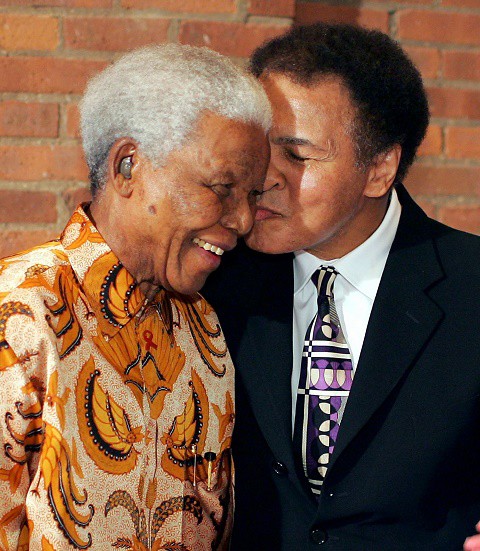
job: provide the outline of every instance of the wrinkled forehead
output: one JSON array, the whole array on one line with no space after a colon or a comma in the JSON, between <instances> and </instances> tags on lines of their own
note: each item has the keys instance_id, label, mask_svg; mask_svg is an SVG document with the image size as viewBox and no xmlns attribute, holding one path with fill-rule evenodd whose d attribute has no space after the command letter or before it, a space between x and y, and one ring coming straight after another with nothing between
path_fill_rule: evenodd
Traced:
<instances>
[{"instance_id":1,"label":"wrinkled forehead","mask_svg":"<svg viewBox=\"0 0 480 551\"><path fill-rule=\"evenodd\" d=\"M354 121L356 110L351 99L349 91L339 77L330 75L319 78L307 85L295 82L286 74L278 73L271 73L263 75L260 80L266 91L272 106L273 116L273 124L271 136L293 136L299 139L312 140L313 136L327 132L331 133L348 131Z\"/></svg>"},{"instance_id":2,"label":"wrinkled forehead","mask_svg":"<svg viewBox=\"0 0 480 551\"><path fill-rule=\"evenodd\" d=\"M270 155L270 152L267 135L261 134L262 141L251 145L249 149L231 147L223 148L215 153L208 161L205 166L212 178L219 180L244 181L251 180L255 182L259 180L263 181Z\"/></svg>"}]
</instances>

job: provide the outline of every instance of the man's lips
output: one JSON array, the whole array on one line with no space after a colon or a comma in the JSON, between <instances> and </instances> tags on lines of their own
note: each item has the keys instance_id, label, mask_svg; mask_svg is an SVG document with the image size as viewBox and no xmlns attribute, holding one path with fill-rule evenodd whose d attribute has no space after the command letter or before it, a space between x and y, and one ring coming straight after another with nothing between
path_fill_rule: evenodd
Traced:
<instances>
[{"instance_id":1,"label":"man's lips","mask_svg":"<svg viewBox=\"0 0 480 551\"><path fill-rule=\"evenodd\" d=\"M258 206L256 212L255 220L260 221L268 219L275 217L279 217L282 215L272 209L266 207Z\"/></svg>"}]
</instances>

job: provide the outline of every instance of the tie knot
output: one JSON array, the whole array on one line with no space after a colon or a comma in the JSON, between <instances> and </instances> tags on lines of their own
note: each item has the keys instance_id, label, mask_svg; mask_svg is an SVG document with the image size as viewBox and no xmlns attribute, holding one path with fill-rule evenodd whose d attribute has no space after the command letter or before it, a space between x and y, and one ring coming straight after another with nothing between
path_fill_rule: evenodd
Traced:
<instances>
[{"instance_id":1,"label":"tie knot","mask_svg":"<svg viewBox=\"0 0 480 551\"><path fill-rule=\"evenodd\" d=\"M322 266L313 274L311 279L317 288L318 296L320 297L324 296L331 297L333 296L333 287L335 279L338 273L332 266Z\"/></svg>"}]
</instances>

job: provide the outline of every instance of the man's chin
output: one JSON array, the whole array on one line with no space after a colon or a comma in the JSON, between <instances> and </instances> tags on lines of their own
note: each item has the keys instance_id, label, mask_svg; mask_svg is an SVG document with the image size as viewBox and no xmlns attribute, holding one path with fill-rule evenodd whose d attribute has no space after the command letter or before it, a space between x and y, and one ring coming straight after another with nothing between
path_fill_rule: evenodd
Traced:
<instances>
[{"instance_id":1,"label":"man's chin","mask_svg":"<svg viewBox=\"0 0 480 551\"><path fill-rule=\"evenodd\" d=\"M199 292L204 285L206 281L208 276L211 272L207 274L202 274L192 279L169 281L167 285L163 285L165 289L172 292L183 295L194 295Z\"/></svg>"},{"instance_id":2,"label":"man's chin","mask_svg":"<svg viewBox=\"0 0 480 551\"><path fill-rule=\"evenodd\" d=\"M249 235L245 237L245 241L248 247L256 251L267 254L280 254L288 252L292 252L286 247L281 247L282 243L279 243L278 240L272 239L268 239L263 235L259 232L252 231Z\"/></svg>"}]
</instances>

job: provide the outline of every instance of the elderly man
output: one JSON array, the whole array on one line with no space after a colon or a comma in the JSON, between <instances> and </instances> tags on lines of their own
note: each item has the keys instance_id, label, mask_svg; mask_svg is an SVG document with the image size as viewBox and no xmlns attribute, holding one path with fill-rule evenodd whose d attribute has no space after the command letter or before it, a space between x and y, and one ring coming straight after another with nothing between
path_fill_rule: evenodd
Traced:
<instances>
[{"instance_id":1,"label":"elderly man","mask_svg":"<svg viewBox=\"0 0 480 551\"><path fill-rule=\"evenodd\" d=\"M2 549L54 549L207 550L228 548L233 499L230 448L233 423L233 368L218 321L210 306L197 293L208 275L219 266L222 254L252 227L255 196L261 191L268 161L269 104L260 84L220 55L205 49L169 45L139 50L122 58L89 83L81 108L83 142L92 182L93 202L78 208L57 240L4 260L0 265L0 432L2 440L0 459L0 538Z\"/></svg>"},{"instance_id":2,"label":"elderly man","mask_svg":"<svg viewBox=\"0 0 480 551\"><path fill-rule=\"evenodd\" d=\"M428 106L419 73L396 43L381 33L350 26L320 24L295 29L255 51L251 68L266 90L272 105L271 163L248 245L261 252L289 254L267 256L242 249L231 255L209 283L212 303L216 308L237 370L237 412L233 446L236 469L236 514L232 550L306 551L321 548L341 551L458 550L480 516L480 341L478 334L480 303L480 239L446 227L426 217L401 184L428 124Z\"/></svg>"}]
</instances>

